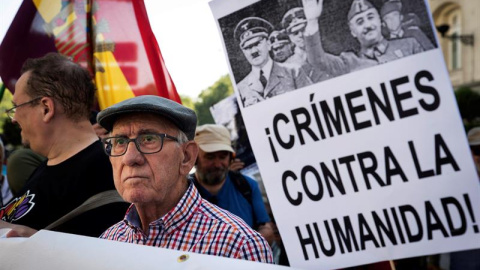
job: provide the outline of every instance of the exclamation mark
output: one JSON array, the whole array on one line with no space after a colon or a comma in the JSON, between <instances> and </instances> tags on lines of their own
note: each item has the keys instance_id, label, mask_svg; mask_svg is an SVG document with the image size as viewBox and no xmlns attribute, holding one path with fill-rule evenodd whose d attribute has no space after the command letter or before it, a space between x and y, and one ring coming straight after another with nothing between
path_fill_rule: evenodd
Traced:
<instances>
[{"instance_id":1,"label":"exclamation mark","mask_svg":"<svg viewBox=\"0 0 480 270\"><path fill-rule=\"evenodd\" d=\"M472 205L469 198L468 194L464 194L463 197L464 195L465 202L467 206L469 214L470 214L472 221L474 225L473 224L473 229L475 233L479 233L479 228L476 222L473 210Z\"/></svg>"},{"instance_id":2,"label":"exclamation mark","mask_svg":"<svg viewBox=\"0 0 480 270\"><path fill-rule=\"evenodd\" d=\"M272 153L273 157L275 162L278 162L279 161L277 153L272 141L271 136L270 138L270 133L269 128L266 128L265 130L266 134L268 137L269 143Z\"/></svg>"}]
</instances>

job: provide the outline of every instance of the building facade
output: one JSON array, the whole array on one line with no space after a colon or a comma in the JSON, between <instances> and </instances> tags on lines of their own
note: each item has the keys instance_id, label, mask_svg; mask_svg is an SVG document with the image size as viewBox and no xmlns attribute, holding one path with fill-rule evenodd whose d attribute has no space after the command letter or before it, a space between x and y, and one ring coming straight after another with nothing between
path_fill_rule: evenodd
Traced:
<instances>
[{"instance_id":1,"label":"building facade","mask_svg":"<svg viewBox=\"0 0 480 270\"><path fill-rule=\"evenodd\" d=\"M433 16L433 20L439 31L437 32L439 40L454 89L462 87L468 87L480 93L480 0L428 0Z\"/></svg>"}]
</instances>

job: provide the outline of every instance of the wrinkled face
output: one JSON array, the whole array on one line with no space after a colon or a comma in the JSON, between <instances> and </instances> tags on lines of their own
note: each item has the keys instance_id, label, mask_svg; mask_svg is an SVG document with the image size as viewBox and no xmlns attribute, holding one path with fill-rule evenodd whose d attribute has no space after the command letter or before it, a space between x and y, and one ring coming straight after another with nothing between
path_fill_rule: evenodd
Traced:
<instances>
[{"instance_id":1,"label":"wrinkled face","mask_svg":"<svg viewBox=\"0 0 480 270\"><path fill-rule=\"evenodd\" d=\"M349 25L350 30L353 37L357 38L362 47L369 47L378 43L382 39L381 30L381 21L378 13L375 8L371 8L367 10L356 15L350 20Z\"/></svg>"},{"instance_id":2,"label":"wrinkled face","mask_svg":"<svg viewBox=\"0 0 480 270\"><path fill-rule=\"evenodd\" d=\"M393 11L383 16L383 20L389 31L394 32L399 30L401 26L402 18L402 17L399 11Z\"/></svg>"},{"instance_id":3,"label":"wrinkled face","mask_svg":"<svg viewBox=\"0 0 480 270\"><path fill-rule=\"evenodd\" d=\"M38 102L33 102L33 103L24 105L17 108L12 122L18 124L21 129L22 144L26 146L30 146L32 150L37 151L42 141L40 137L37 129L41 120L42 113L39 110ZM15 92L12 99L13 105L20 105L24 103L32 100L37 97L31 97L26 93L27 89L27 82L31 72L25 72L19 79L16 84L15 88Z\"/></svg>"},{"instance_id":4,"label":"wrinkled face","mask_svg":"<svg viewBox=\"0 0 480 270\"><path fill-rule=\"evenodd\" d=\"M126 153L122 156L114 157L110 157L113 170L115 187L124 200L138 205L151 204L162 204L184 192L186 188L185 176L180 169L183 158L183 146L174 141L169 139L165 139L162 150L160 152L152 154L143 154L138 151L133 142L129 143ZM139 134L156 133L165 133L176 138L178 131L174 125L166 120L154 115L148 114L131 114L118 119L115 123L110 136L125 136L129 138L136 138Z\"/></svg>"},{"instance_id":5,"label":"wrinkled face","mask_svg":"<svg viewBox=\"0 0 480 270\"><path fill-rule=\"evenodd\" d=\"M261 68L267 63L269 55L269 45L265 37L256 37L246 41L242 48L242 50L246 58L251 65Z\"/></svg>"},{"instance_id":6,"label":"wrinkled face","mask_svg":"<svg viewBox=\"0 0 480 270\"><path fill-rule=\"evenodd\" d=\"M221 183L226 178L231 160L231 153L227 151L221 151L208 153L203 151L200 149L197 161L196 169L201 182L210 185L215 185Z\"/></svg>"}]
</instances>

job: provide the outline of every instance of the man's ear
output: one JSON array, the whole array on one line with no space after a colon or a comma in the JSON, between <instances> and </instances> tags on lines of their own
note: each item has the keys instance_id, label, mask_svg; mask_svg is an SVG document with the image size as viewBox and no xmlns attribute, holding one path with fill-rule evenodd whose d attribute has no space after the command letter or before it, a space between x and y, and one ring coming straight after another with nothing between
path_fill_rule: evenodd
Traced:
<instances>
[{"instance_id":1,"label":"man's ear","mask_svg":"<svg viewBox=\"0 0 480 270\"><path fill-rule=\"evenodd\" d=\"M188 141L190 142L186 142L183 146L183 160L181 161L180 168L180 174L183 175L188 175L191 170L195 164L197 159L197 157L199 150L198 146L195 141Z\"/></svg>"},{"instance_id":2,"label":"man's ear","mask_svg":"<svg viewBox=\"0 0 480 270\"><path fill-rule=\"evenodd\" d=\"M40 101L40 109L42 110L43 116L43 121L47 122L51 121L51 120L55 114L55 104L53 98L47 97L43 97Z\"/></svg>"}]
</instances>

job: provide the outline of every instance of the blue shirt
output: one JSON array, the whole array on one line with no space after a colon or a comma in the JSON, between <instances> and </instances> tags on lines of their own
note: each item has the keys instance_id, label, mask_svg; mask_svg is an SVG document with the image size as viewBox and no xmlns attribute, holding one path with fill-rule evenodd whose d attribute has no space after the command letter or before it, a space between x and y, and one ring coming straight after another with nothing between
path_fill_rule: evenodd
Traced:
<instances>
[{"instance_id":1,"label":"blue shirt","mask_svg":"<svg viewBox=\"0 0 480 270\"><path fill-rule=\"evenodd\" d=\"M252 229L255 224L263 224L269 222L270 220L265 208L260 190L256 181L247 176L243 175L252 189L252 205L248 201L236 188L230 179L228 174L226 180L216 197L217 199L217 205L222 208L227 210L243 219ZM212 196L207 190L200 186L202 196L209 200ZM256 210L253 212L252 206Z\"/></svg>"}]
</instances>

